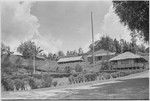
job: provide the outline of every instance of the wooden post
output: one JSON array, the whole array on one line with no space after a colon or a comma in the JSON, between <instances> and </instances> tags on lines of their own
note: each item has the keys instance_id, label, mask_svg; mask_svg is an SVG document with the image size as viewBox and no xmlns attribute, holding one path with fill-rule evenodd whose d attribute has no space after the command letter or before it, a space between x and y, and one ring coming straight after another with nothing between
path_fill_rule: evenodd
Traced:
<instances>
[{"instance_id":1,"label":"wooden post","mask_svg":"<svg viewBox=\"0 0 150 101\"><path fill-rule=\"evenodd\" d=\"M35 74L35 56L34 54L33 61L33 69L34 69L33 73Z\"/></svg>"},{"instance_id":2,"label":"wooden post","mask_svg":"<svg viewBox=\"0 0 150 101\"><path fill-rule=\"evenodd\" d=\"M92 60L93 64L93 68L95 66L95 62L94 51L94 39L93 26L93 13L91 11L91 25L92 37L92 45L93 51L92 49L92 54L93 62Z\"/></svg>"}]
</instances>

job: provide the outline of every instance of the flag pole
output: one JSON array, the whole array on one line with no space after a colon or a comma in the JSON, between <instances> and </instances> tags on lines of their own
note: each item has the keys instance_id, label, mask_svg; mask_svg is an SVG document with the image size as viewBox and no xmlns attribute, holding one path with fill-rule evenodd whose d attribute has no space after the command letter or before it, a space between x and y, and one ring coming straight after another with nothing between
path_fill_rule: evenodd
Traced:
<instances>
[{"instance_id":1,"label":"flag pole","mask_svg":"<svg viewBox=\"0 0 150 101\"><path fill-rule=\"evenodd\" d=\"M93 68L95 66L95 62L94 51L94 39L93 26L93 13L91 11L91 25L92 37L92 49L93 47L92 51L92 55L93 61L92 60L93 64Z\"/></svg>"}]
</instances>

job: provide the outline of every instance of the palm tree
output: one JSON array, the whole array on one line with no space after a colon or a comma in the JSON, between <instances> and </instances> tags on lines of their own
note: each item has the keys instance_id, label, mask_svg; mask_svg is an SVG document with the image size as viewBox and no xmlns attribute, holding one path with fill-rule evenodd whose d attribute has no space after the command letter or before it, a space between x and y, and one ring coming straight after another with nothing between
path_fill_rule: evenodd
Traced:
<instances>
[{"instance_id":1,"label":"palm tree","mask_svg":"<svg viewBox=\"0 0 150 101\"><path fill-rule=\"evenodd\" d=\"M36 58L38 54L40 54L43 50L40 49L40 47L36 47L36 45L33 52L33 65L34 71L33 72L35 75L35 68L36 70L35 65L35 58Z\"/></svg>"},{"instance_id":2,"label":"palm tree","mask_svg":"<svg viewBox=\"0 0 150 101\"><path fill-rule=\"evenodd\" d=\"M31 59L31 62L33 58L33 69L35 74L35 58L36 58L38 54L40 54L43 50L40 49L40 47L37 47L34 42L30 41L26 41L26 42L20 44L18 48L17 49L18 52L22 54L22 57L23 55L26 59L27 58Z\"/></svg>"}]
</instances>

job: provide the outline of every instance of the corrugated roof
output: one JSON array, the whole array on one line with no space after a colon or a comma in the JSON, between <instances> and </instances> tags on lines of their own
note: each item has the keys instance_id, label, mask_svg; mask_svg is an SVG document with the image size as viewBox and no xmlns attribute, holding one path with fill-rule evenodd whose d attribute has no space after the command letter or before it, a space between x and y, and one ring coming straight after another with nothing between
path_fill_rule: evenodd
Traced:
<instances>
[{"instance_id":1,"label":"corrugated roof","mask_svg":"<svg viewBox=\"0 0 150 101\"><path fill-rule=\"evenodd\" d=\"M74 61L83 60L82 56L78 56L76 57L69 57L65 58L61 58L56 62L65 62Z\"/></svg>"},{"instance_id":2,"label":"corrugated roof","mask_svg":"<svg viewBox=\"0 0 150 101\"><path fill-rule=\"evenodd\" d=\"M100 50L95 52L94 51L94 56L101 56L110 55L114 55L116 53L114 52L107 51L103 49ZM86 57L91 57L92 55L92 53L91 53Z\"/></svg>"},{"instance_id":3,"label":"corrugated roof","mask_svg":"<svg viewBox=\"0 0 150 101\"><path fill-rule=\"evenodd\" d=\"M131 59L135 59L140 58L145 59L141 56L136 54L134 54L130 52L126 52L124 53L117 55L119 56L114 57L108 61L113 61L120 60Z\"/></svg>"}]
</instances>

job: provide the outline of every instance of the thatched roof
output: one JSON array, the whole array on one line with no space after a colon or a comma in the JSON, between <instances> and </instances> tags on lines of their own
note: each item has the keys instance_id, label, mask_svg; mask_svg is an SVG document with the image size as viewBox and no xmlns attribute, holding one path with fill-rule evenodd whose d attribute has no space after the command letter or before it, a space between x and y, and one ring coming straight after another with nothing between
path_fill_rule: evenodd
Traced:
<instances>
[{"instance_id":1,"label":"thatched roof","mask_svg":"<svg viewBox=\"0 0 150 101\"><path fill-rule=\"evenodd\" d=\"M58 63L62 62L66 62L77 61L81 61L79 60L83 61L83 60L82 56L78 56L76 57L71 57L61 58L57 61Z\"/></svg>"},{"instance_id":2,"label":"thatched roof","mask_svg":"<svg viewBox=\"0 0 150 101\"><path fill-rule=\"evenodd\" d=\"M111 55L115 55L115 52L111 52L103 49L99 49L101 50L94 52L94 56L102 56ZM86 57L91 57L92 55L92 51L91 53Z\"/></svg>"},{"instance_id":3,"label":"thatched roof","mask_svg":"<svg viewBox=\"0 0 150 101\"><path fill-rule=\"evenodd\" d=\"M117 56L110 59L109 61L115 61L120 60L133 59L142 59L146 61L142 56L135 54L134 54L130 52L127 52L120 54Z\"/></svg>"}]
</instances>

